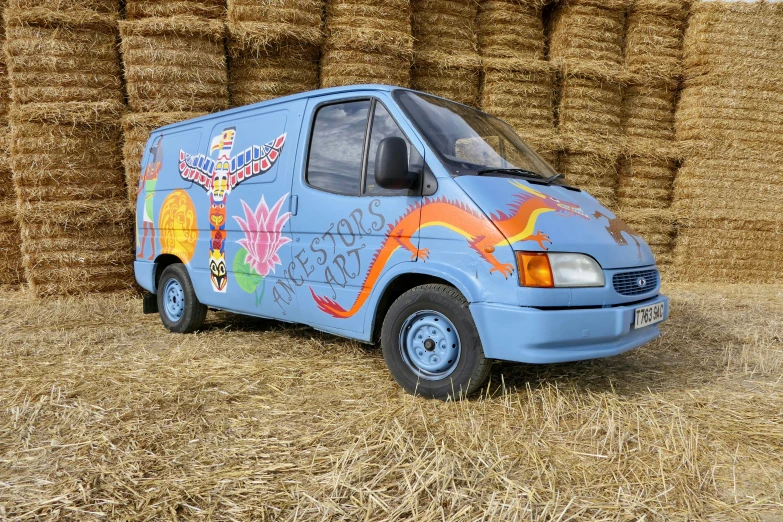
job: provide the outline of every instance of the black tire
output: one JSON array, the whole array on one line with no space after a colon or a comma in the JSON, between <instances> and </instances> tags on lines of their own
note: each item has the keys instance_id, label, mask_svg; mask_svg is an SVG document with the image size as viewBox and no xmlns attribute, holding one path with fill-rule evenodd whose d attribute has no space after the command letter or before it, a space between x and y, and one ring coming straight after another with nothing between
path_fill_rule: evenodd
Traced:
<instances>
[{"instance_id":1,"label":"black tire","mask_svg":"<svg viewBox=\"0 0 783 522\"><path fill-rule=\"evenodd\" d=\"M208 308L200 302L197 297L187 270L183 264L177 263L165 268L157 284L157 299L159 314L163 324L168 330L174 333L189 333L199 329L204 324ZM176 281L181 287L183 299L183 309L178 319L172 319L167 312L165 298L166 289L169 281Z\"/></svg>"},{"instance_id":2,"label":"black tire","mask_svg":"<svg viewBox=\"0 0 783 522\"><path fill-rule=\"evenodd\" d=\"M384 319L381 332L381 346L386 364L393 378L409 393L428 398L435 398L443 400L467 397L485 384L489 374L492 361L485 358L477 330L468 306L468 302L460 292L451 286L440 284L428 284L413 288L400 296L390 307ZM450 374L440 379L437 374L426 379L411 366L411 359L403 353L408 353L402 345L401 334L404 327L407 331L414 325L416 320L408 321L419 313L425 314L432 311L441 314L454 326L459 337L460 350L458 359Z\"/></svg>"}]
</instances>

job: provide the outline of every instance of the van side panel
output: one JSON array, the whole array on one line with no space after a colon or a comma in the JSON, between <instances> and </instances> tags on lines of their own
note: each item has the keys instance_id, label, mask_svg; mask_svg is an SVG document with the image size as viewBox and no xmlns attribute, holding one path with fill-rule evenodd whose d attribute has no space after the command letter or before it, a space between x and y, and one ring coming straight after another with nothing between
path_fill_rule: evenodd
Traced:
<instances>
[{"instance_id":1,"label":"van side panel","mask_svg":"<svg viewBox=\"0 0 783 522\"><path fill-rule=\"evenodd\" d=\"M166 133L154 130L146 144L141 166L142 170L137 189L136 212L136 256L134 266L137 282L146 290L154 292L155 260L163 254L175 255L187 264L192 259L196 246L194 230L197 226L195 209L189 195L193 183L177 175L178 163L178 151L180 147L199 147L204 133L200 125L178 127Z\"/></svg>"},{"instance_id":2,"label":"van side panel","mask_svg":"<svg viewBox=\"0 0 783 522\"><path fill-rule=\"evenodd\" d=\"M279 308L272 302L270 289L280 280L285 278L285 272L291 263L291 238L289 221L291 208L291 176L301 122L301 112L306 99L209 119L200 147L177 150L180 160L174 175L193 182L189 194L197 215L196 248L188 267L199 301L217 308L259 316L291 320L296 319L279 312Z\"/></svg>"}]
</instances>

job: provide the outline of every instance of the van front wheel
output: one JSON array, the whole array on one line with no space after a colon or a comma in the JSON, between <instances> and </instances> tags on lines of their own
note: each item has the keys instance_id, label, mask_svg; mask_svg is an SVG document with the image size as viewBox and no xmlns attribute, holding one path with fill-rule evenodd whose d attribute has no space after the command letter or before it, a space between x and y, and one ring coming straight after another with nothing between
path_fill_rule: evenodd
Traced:
<instances>
[{"instance_id":1,"label":"van front wheel","mask_svg":"<svg viewBox=\"0 0 783 522\"><path fill-rule=\"evenodd\" d=\"M393 377L407 392L429 398L447 399L467 397L485 383L490 371L490 361L485 358L478 334L465 298L459 291L452 287L440 284L429 284L413 288L400 296L390 307L384 320L381 333L381 346L386 364Z\"/></svg>"},{"instance_id":2,"label":"van front wheel","mask_svg":"<svg viewBox=\"0 0 783 522\"><path fill-rule=\"evenodd\" d=\"M203 325L207 312L207 307L199 302L186 268L182 263L169 265L163 272L157 286L157 297L159 314L165 327L173 333L189 333L198 329Z\"/></svg>"}]
</instances>

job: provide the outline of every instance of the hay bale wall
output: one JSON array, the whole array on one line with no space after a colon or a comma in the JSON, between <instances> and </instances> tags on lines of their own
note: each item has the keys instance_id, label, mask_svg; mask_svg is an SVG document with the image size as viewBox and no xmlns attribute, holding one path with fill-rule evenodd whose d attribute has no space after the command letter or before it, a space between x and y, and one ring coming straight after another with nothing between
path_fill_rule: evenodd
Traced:
<instances>
[{"instance_id":1,"label":"hay bale wall","mask_svg":"<svg viewBox=\"0 0 783 522\"><path fill-rule=\"evenodd\" d=\"M376 83L408 87L410 83L410 70L413 51L413 41L409 0L326 0L325 38L320 62L321 70L321 87L328 87L353 84Z\"/></svg>"},{"instance_id":2,"label":"hay bale wall","mask_svg":"<svg viewBox=\"0 0 783 522\"><path fill-rule=\"evenodd\" d=\"M4 53L0 55L0 284L18 284L22 279L21 253L20 246L20 234L17 221L16 200L10 164L8 112L10 105L10 86ZM5 30L4 25L0 24L0 45L5 43ZM0 4L0 20L7 5L7 1L3 0Z\"/></svg>"},{"instance_id":3,"label":"hay bale wall","mask_svg":"<svg viewBox=\"0 0 783 522\"><path fill-rule=\"evenodd\" d=\"M783 59L783 3L728 3L708 2L693 5L684 45L685 76L676 115L676 132L686 155L675 181L673 207L681 223L674 251L677 274L681 279L696 281L734 281L783 282L783 213L780 206L783 196Z\"/></svg>"},{"instance_id":4,"label":"hay bale wall","mask_svg":"<svg viewBox=\"0 0 783 522\"><path fill-rule=\"evenodd\" d=\"M270 3L261 3L255 0L228 0L228 20L230 64L229 73L231 106L239 106L318 88L320 47L323 37L322 27L323 0L280 0Z\"/></svg>"},{"instance_id":5,"label":"hay bale wall","mask_svg":"<svg viewBox=\"0 0 783 522\"><path fill-rule=\"evenodd\" d=\"M681 79L682 57L682 45L688 0L633 0L627 15L626 27L625 62L629 75L629 83L624 92L623 115L623 128L626 140L626 151L620 164L617 195L617 213L645 237L656 255L659 265L668 265L672 260L673 241L675 232L674 215L670 210L674 177L677 171L680 154L674 145L674 115L678 84Z\"/></svg>"},{"instance_id":6,"label":"hay bale wall","mask_svg":"<svg viewBox=\"0 0 783 522\"><path fill-rule=\"evenodd\" d=\"M40 295L81 293L129 288L132 282L130 214L124 202L125 189L120 156L121 137L118 122L124 108L120 77L120 62L116 47L118 4L95 1L73 2L64 7L58 2L12 0L5 13L7 39L5 49L11 87L10 132L10 154L21 233L22 262L26 280L34 293Z\"/></svg>"},{"instance_id":7,"label":"hay bale wall","mask_svg":"<svg viewBox=\"0 0 783 522\"><path fill-rule=\"evenodd\" d=\"M623 64L623 47L625 16L628 2L624 0L565 0L556 6L550 24L549 56L560 72L557 127L562 141L560 167L566 179L587 190L608 206L613 207L616 201L619 160L622 149L622 96L627 77Z\"/></svg>"},{"instance_id":8,"label":"hay bale wall","mask_svg":"<svg viewBox=\"0 0 783 522\"><path fill-rule=\"evenodd\" d=\"M125 142L122 150L129 203L134 209L144 147L150 131L160 126L203 114L228 108L228 77L225 47L225 0L127 0L125 6L127 20L119 22L122 57L130 111L122 120Z\"/></svg>"},{"instance_id":9,"label":"hay bale wall","mask_svg":"<svg viewBox=\"0 0 783 522\"><path fill-rule=\"evenodd\" d=\"M558 145L555 130L554 108L555 96L555 67L545 60L545 36L542 9L544 2L536 0L491 0L480 2L477 21L479 50L482 59L483 75L480 103L482 109L506 121L550 162L556 165Z\"/></svg>"},{"instance_id":10,"label":"hay bale wall","mask_svg":"<svg viewBox=\"0 0 783 522\"><path fill-rule=\"evenodd\" d=\"M412 29L414 40L414 63L411 73L411 84L412 88L444 97L473 106L477 106L480 82L480 60L477 48L476 19L478 3L474 0L412 0Z\"/></svg>"}]
</instances>

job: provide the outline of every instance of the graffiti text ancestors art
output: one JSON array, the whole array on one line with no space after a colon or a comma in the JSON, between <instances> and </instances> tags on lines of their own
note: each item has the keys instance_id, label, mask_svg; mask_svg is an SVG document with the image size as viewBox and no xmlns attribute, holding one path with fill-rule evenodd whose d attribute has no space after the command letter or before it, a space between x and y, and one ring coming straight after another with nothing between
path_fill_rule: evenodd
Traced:
<instances>
[{"instance_id":1,"label":"graffiti text ancestors art","mask_svg":"<svg viewBox=\"0 0 783 522\"><path fill-rule=\"evenodd\" d=\"M177 189L172 192L165 198L160 210L158 226L161 235L160 240L162 253L175 255L187 264L191 261L196 248L199 233L198 228L196 210L190 197L185 190Z\"/></svg>"},{"instance_id":2,"label":"graffiti text ancestors art","mask_svg":"<svg viewBox=\"0 0 783 522\"><path fill-rule=\"evenodd\" d=\"M232 158L231 154L236 135L236 128L232 126L226 128L212 139L209 155L191 155L180 149L179 164L179 171L182 178L194 182L206 191L210 200L210 210L209 217L211 236L209 255L209 265L211 282L214 291L224 293L228 283L228 276L225 258L226 224L226 206L228 194L238 185L249 178L262 174L270 169L279 158L286 138L286 133L263 145L252 145ZM211 157L214 152L218 153L216 160Z\"/></svg>"},{"instance_id":3,"label":"graffiti text ancestors art","mask_svg":"<svg viewBox=\"0 0 783 522\"><path fill-rule=\"evenodd\" d=\"M513 272L513 265L499 262L493 254L495 248L523 241L535 241L542 249L547 250L545 243L551 242L548 236L540 231L534 233L538 217L545 213L552 212L567 217L576 216L589 220L588 216L575 204L559 200L515 181L510 181L512 185L521 190L514 194L507 213L499 211L488 219L481 213L460 202L441 198L425 198L424 202L413 207L394 224L389 226L385 241L374 256L359 294L350 309L346 310L334 300L324 296L317 296L311 287L311 293L319 309L337 318L350 318L363 306L391 256L397 249L403 248L411 252L411 259L421 258L425 262L430 254L428 249L418 249L406 238L412 236L418 229L435 226L445 227L463 236L472 250L490 265L489 273L497 272L508 278Z\"/></svg>"},{"instance_id":4,"label":"graffiti text ancestors art","mask_svg":"<svg viewBox=\"0 0 783 522\"><path fill-rule=\"evenodd\" d=\"M343 218L329 224L324 233L315 237L308 247L294 248L291 261L283 272L283 277L278 279L272 289L272 299L280 308L284 316L287 308L293 301L297 287L301 287L309 280L320 280L328 284L335 299L337 288L344 288L363 275L363 257L366 264L368 252L363 252L367 244L363 241L365 236L372 236L382 231L386 223L384 215L378 211L382 200L375 198L368 202L365 208L357 207L347 211Z\"/></svg>"},{"instance_id":5,"label":"graffiti text ancestors art","mask_svg":"<svg viewBox=\"0 0 783 522\"><path fill-rule=\"evenodd\" d=\"M233 216L246 236L237 242L242 247L235 256L233 266L238 284L243 291L255 294L256 300L255 305L259 306L263 298L266 278L270 271L274 273L276 265L281 265L281 260L278 253L280 247L292 240L282 235L282 230L290 216L290 212L280 215L280 210L289 195L285 193L270 210L263 196L254 211L245 202L241 201L246 219Z\"/></svg>"},{"instance_id":6,"label":"graffiti text ancestors art","mask_svg":"<svg viewBox=\"0 0 783 522\"><path fill-rule=\"evenodd\" d=\"M143 236L141 241L137 241L139 248L138 258L144 258L144 248L149 234L150 236L150 245L152 253L147 259L151 261L155 259L155 230L153 220L154 215L153 208L155 190L163 159L162 134L155 142L151 148L152 158L146 167L140 178L137 193L137 197L143 190L145 193L142 217Z\"/></svg>"}]
</instances>

